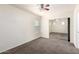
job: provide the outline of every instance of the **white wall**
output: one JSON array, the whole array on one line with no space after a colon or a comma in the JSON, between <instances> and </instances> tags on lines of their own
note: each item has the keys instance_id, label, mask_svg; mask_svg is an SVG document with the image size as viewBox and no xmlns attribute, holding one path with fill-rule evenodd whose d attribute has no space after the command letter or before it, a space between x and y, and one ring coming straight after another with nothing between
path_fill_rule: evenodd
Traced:
<instances>
[{"instance_id":1,"label":"white wall","mask_svg":"<svg viewBox=\"0 0 79 59\"><path fill-rule=\"evenodd\" d=\"M63 33L68 33L68 22L67 18L61 18L57 19L50 21L52 22L52 26L49 28L53 31L51 32ZM65 24L62 24L63 23Z\"/></svg>"},{"instance_id":2,"label":"white wall","mask_svg":"<svg viewBox=\"0 0 79 59\"><path fill-rule=\"evenodd\" d=\"M34 16L34 19L31 20L33 20L33 24L32 25L33 29L30 30L33 30L33 38L36 39L40 37L41 37L41 17L37 16Z\"/></svg>"},{"instance_id":3,"label":"white wall","mask_svg":"<svg viewBox=\"0 0 79 59\"><path fill-rule=\"evenodd\" d=\"M74 16L73 25L73 37L74 43L76 48L79 48L79 35L77 29L78 29L77 25L78 27L78 22L79 18L78 20L79 15L78 17L79 9L79 5L76 5L73 16Z\"/></svg>"},{"instance_id":4,"label":"white wall","mask_svg":"<svg viewBox=\"0 0 79 59\"><path fill-rule=\"evenodd\" d=\"M38 37L40 37L40 33L40 29L38 28L39 29L38 31L37 28L34 27L33 23L35 19L36 20L40 20L40 17L34 14L27 11L24 11L20 9L7 5L0 5L0 52L13 48L17 46L25 43L35 39ZM35 33L39 33L38 35ZM36 29L36 30L35 32L34 28L35 29Z\"/></svg>"},{"instance_id":5,"label":"white wall","mask_svg":"<svg viewBox=\"0 0 79 59\"><path fill-rule=\"evenodd\" d=\"M49 38L49 19L46 17L42 17L41 22L41 37L48 38Z\"/></svg>"}]
</instances>

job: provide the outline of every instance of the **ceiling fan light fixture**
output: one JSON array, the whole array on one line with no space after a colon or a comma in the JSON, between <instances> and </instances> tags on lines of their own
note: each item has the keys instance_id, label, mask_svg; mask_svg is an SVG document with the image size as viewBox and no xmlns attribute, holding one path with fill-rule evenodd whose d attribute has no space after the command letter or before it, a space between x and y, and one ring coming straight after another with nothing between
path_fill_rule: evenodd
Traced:
<instances>
[{"instance_id":1,"label":"ceiling fan light fixture","mask_svg":"<svg viewBox=\"0 0 79 59\"><path fill-rule=\"evenodd\" d=\"M50 5L48 4L41 4L41 10L45 10L49 11L50 9L49 10Z\"/></svg>"}]
</instances>

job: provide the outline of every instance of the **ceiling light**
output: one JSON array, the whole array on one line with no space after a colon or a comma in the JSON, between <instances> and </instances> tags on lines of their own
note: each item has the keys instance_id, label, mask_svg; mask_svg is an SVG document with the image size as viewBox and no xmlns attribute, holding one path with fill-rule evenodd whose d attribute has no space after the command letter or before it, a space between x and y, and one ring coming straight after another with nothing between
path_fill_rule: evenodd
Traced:
<instances>
[{"instance_id":1,"label":"ceiling light","mask_svg":"<svg viewBox=\"0 0 79 59\"><path fill-rule=\"evenodd\" d=\"M64 22L60 23L63 25L66 23Z\"/></svg>"}]
</instances>

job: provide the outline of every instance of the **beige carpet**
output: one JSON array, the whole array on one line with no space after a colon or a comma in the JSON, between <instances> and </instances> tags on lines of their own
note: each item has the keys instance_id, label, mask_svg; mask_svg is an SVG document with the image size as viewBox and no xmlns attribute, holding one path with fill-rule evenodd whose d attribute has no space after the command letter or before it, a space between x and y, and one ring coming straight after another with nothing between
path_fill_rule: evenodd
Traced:
<instances>
[{"instance_id":1,"label":"beige carpet","mask_svg":"<svg viewBox=\"0 0 79 59\"><path fill-rule=\"evenodd\" d=\"M43 38L41 38L37 39L25 44L10 50L3 52L5 54L75 54L79 53L79 49L77 49L72 45L74 44L72 44L67 41L68 39L67 38L67 34L62 34L52 33L51 35L50 33L50 38L49 39Z\"/></svg>"}]
</instances>

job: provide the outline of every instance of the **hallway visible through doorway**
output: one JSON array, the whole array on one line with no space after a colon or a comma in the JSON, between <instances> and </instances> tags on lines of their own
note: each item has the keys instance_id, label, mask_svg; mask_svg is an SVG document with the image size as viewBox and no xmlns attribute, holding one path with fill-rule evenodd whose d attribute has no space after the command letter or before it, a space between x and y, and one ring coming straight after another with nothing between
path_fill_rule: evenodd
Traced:
<instances>
[{"instance_id":1,"label":"hallway visible through doorway","mask_svg":"<svg viewBox=\"0 0 79 59\"><path fill-rule=\"evenodd\" d=\"M52 32L51 34L50 32L50 38L55 39L64 40L68 41L68 34L62 33L56 33Z\"/></svg>"},{"instance_id":2,"label":"hallway visible through doorway","mask_svg":"<svg viewBox=\"0 0 79 59\"><path fill-rule=\"evenodd\" d=\"M70 42L70 18L57 18L59 19L54 19L49 21L49 33L50 31L49 35L52 36L53 40L55 38L56 39L57 38L58 39L62 39L67 41Z\"/></svg>"}]
</instances>

